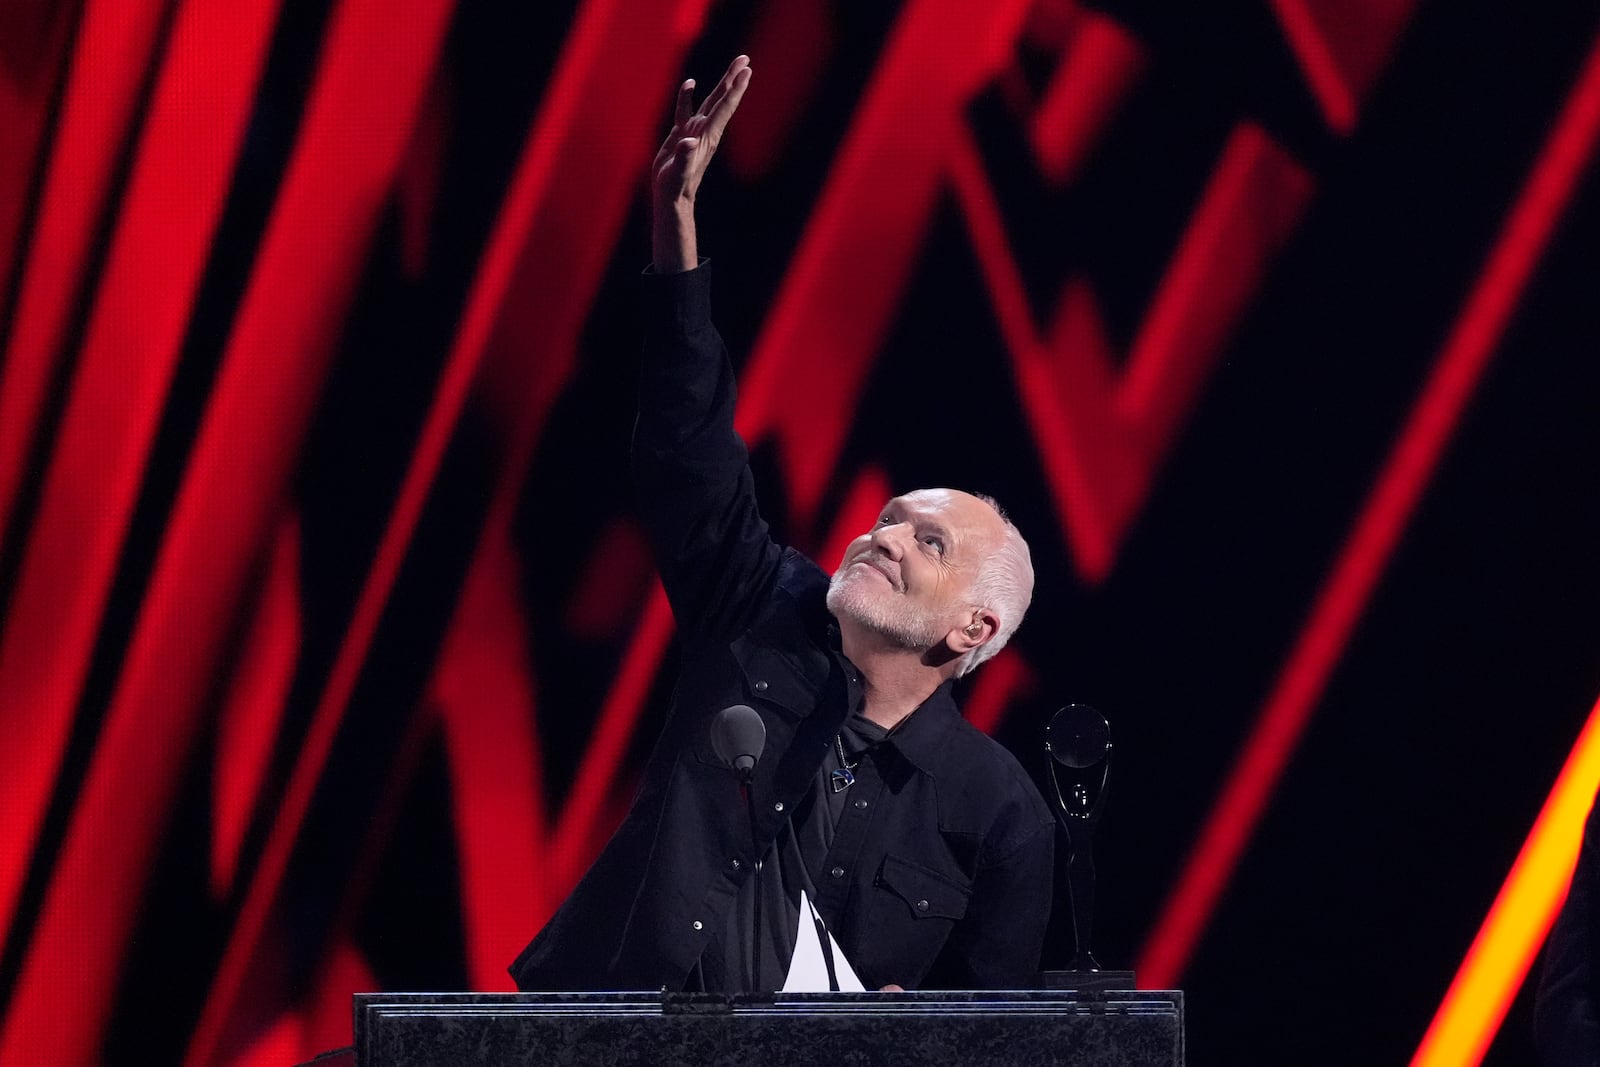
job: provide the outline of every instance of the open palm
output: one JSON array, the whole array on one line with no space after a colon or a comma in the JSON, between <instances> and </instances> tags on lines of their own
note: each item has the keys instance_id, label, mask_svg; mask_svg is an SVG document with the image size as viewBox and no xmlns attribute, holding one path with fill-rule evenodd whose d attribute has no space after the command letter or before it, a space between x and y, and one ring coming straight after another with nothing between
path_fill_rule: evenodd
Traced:
<instances>
[{"instance_id":1,"label":"open palm","mask_svg":"<svg viewBox=\"0 0 1600 1067\"><path fill-rule=\"evenodd\" d=\"M735 58L715 87L705 98L697 110L692 110L695 82L691 79L680 85L675 104L674 124L657 153L652 168L654 200L658 211L679 204L691 206L708 164L714 154L729 120L737 108L751 77L748 57L742 55Z\"/></svg>"}]
</instances>

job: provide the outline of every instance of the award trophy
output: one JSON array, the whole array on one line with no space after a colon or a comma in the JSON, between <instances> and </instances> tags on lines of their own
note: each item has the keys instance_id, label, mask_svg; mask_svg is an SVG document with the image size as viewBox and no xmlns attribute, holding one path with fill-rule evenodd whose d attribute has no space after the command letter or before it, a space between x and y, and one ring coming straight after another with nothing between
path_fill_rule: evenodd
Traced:
<instances>
[{"instance_id":1,"label":"award trophy","mask_svg":"<svg viewBox=\"0 0 1600 1067\"><path fill-rule=\"evenodd\" d=\"M1068 842L1068 895L1073 921L1075 954L1067 970L1043 972L1047 988L1104 989L1134 989L1133 971L1103 971L1092 952L1092 931L1096 877L1092 852L1095 827L1104 808L1112 748L1109 723L1101 713L1087 704L1070 704L1058 710L1047 727L1045 748L1050 757L1049 770L1057 801L1056 814Z\"/></svg>"}]
</instances>

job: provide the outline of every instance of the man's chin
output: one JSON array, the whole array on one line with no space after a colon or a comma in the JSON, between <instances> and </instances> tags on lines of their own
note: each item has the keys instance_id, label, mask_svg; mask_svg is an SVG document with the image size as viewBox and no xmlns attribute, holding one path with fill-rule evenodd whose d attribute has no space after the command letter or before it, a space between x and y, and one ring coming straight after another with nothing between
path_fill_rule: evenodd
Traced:
<instances>
[{"instance_id":1,"label":"man's chin","mask_svg":"<svg viewBox=\"0 0 1600 1067\"><path fill-rule=\"evenodd\" d=\"M888 613L872 610L872 605L859 602L846 588L836 583L830 590L826 605L835 617L850 622L898 647L918 652L933 643L925 634L913 634L903 625L897 625L898 620Z\"/></svg>"},{"instance_id":2,"label":"man's chin","mask_svg":"<svg viewBox=\"0 0 1600 1067\"><path fill-rule=\"evenodd\" d=\"M874 626L874 621L890 609L889 605L880 605L878 600L884 593L881 583L868 576L845 572L835 576L830 585L826 606L836 615L846 616L865 625Z\"/></svg>"},{"instance_id":3,"label":"man's chin","mask_svg":"<svg viewBox=\"0 0 1600 1067\"><path fill-rule=\"evenodd\" d=\"M842 574L835 576L830 585L826 600L826 604L831 613L837 617L858 620L860 613L859 606L854 602L854 598L845 578Z\"/></svg>"}]
</instances>

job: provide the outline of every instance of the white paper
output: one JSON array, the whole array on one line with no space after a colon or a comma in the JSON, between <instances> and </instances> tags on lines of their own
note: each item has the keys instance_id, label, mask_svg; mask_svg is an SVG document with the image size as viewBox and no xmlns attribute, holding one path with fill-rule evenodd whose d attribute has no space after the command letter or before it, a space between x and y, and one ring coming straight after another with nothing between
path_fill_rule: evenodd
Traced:
<instances>
[{"instance_id":1,"label":"white paper","mask_svg":"<svg viewBox=\"0 0 1600 1067\"><path fill-rule=\"evenodd\" d=\"M782 992L831 992L826 962L817 930L822 921L802 888L794 952ZM859 992L865 989L830 932L826 932L832 952L836 978L840 991Z\"/></svg>"}]
</instances>

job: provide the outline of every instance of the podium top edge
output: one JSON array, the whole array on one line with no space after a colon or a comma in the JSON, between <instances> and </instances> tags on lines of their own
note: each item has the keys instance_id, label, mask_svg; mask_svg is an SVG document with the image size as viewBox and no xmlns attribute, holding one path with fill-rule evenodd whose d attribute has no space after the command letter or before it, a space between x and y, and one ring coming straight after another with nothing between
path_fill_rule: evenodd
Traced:
<instances>
[{"instance_id":1,"label":"podium top edge","mask_svg":"<svg viewBox=\"0 0 1600 1067\"><path fill-rule=\"evenodd\" d=\"M944 990L889 992L824 992L756 994L715 994L642 991L506 993L464 992L373 992L353 994L357 1008L417 1008L430 1005L491 1007L546 1006L636 1006L642 1008L724 1004L734 1007L781 1006L790 1004L799 1006L909 1003L924 1004L975 1004L1081 1002L1086 1000L1155 1001L1182 1000L1182 990L1086 989Z\"/></svg>"}]
</instances>

